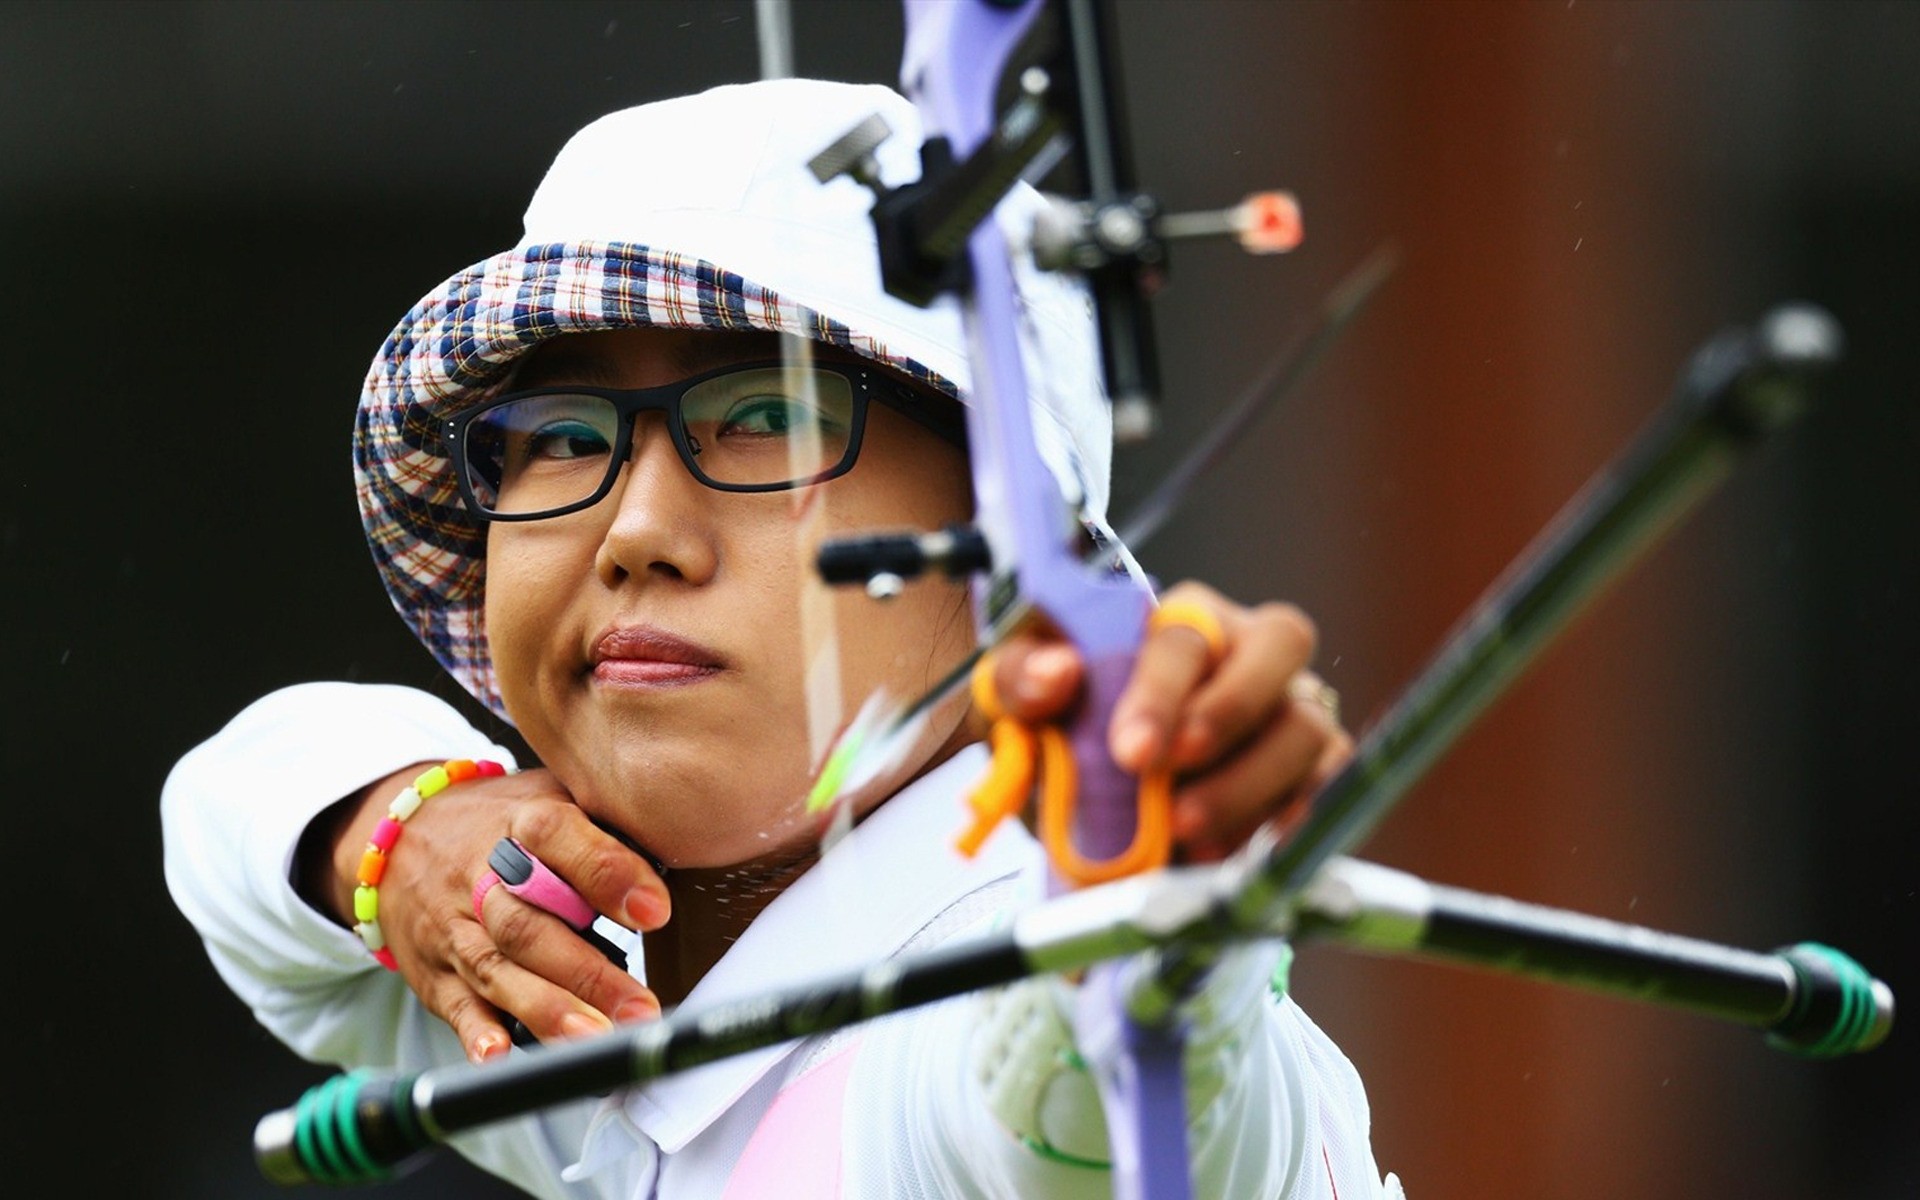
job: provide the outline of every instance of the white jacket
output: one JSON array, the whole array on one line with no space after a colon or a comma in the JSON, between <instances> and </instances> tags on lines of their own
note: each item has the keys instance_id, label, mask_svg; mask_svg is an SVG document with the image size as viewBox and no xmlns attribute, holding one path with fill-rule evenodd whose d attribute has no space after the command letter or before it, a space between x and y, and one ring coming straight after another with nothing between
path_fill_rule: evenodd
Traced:
<instances>
[{"instance_id":1,"label":"white jacket","mask_svg":"<svg viewBox=\"0 0 1920 1200\"><path fill-rule=\"evenodd\" d=\"M452 1144L475 1163L537 1196L683 1200L752 1197L1106 1197L1109 1173L1070 1160L1103 1157L1104 1123L1086 1073L1062 1066L1039 1090L1003 1086L1035 1056L1071 1061L1058 981L1037 980L911 1010L848 1031L739 1056L603 1099L580 1101L455 1137ZM329 804L412 762L453 757L512 759L439 700L407 688L311 683L262 698L176 765L162 797L167 877L176 904L201 934L216 970L270 1031L306 1059L345 1066L410 1070L466 1061L456 1037L413 999L401 978L374 965L356 936L306 905L288 881L303 828ZM1005 823L971 862L951 850L965 791L984 767L984 750L972 747L889 800L769 906L688 997L689 1004L748 996L977 932L1042 895L1043 853L1017 823ZM1323 1200L1399 1194L1395 1179L1382 1184L1369 1147L1367 1102L1353 1067L1295 1004L1268 991L1275 947L1238 950L1196 999L1187 1071L1195 1195ZM1008 1127L1063 1150L1038 1154Z\"/></svg>"}]
</instances>

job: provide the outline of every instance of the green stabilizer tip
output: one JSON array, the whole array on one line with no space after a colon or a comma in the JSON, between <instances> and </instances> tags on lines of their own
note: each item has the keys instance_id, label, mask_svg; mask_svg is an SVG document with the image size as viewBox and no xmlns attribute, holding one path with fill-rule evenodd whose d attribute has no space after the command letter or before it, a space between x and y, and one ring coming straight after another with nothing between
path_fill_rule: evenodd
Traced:
<instances>
[{"instance_id":1,"label":"green stabilizer tip","mask_svg":"<svg viewBox=\"0 0 1920 1200\"><path fill-rule=\"evenodd\" d=\"M832 751L819 777L807 797L806 810L809 815L817 814L829 808L839 798L841 786L865 736L857 731L850 731L845 741Z\"/></svg>"},{"instance_id":2,"label":"green stabilizer tip","mask_svg":"<svg viewBox=\"0 0 1920 1200\"><path fill-rule=\"evenodd\" d=\"M333 1098L344 1076L335 1076L310 1089L302 1096L297 1113L300 1155L314 1179L325 1184L338 1184L349 1182L333 1136L332 1115Z\"/></svg>"},{"instance_id":3,"label":"green stabilizer tip","mask_svg":"<svg viewBox=\"0 0 1920 1200\"><path fill-rule=\"evenodd\" d=\"M1872 976L1856 960L1833 948L1817 943L1801 943L1778 951L1794 969L1797 985L1793 1008L1766 1038L1771 1047L1809 1058L1830 1058L1858 1052L1876 1045L1884 1033Z\"/></svg>"},{"instance_id":4,"label":"green stabilizer tip","mask_svg":"<svg viewBox=\"0 0 1920 1200\"><path fill-rule=\"evenodd\" d=\"M362 1141L360 1128L356 1112L361 1091L368 1081L364 1073L356 1072L349 1075L345 1084L341 1087L336 1101L335 1120L344 1157L350 1161L350 1174L356 1181L368 1181L384 1178L387 1173L375 1162Z\"/></svg>"},{"instance_id":5,"label":"green stabilizer tip","mask_svg":"<svg viewBox=\"0 0 1920 1200\"><path fill-rule=\"evenodd\" d=\"M332 1185L360 1183L386 1178L387 1174L369 1155L361 1139L354 1113L365 1078L359 1073L336 1076L306 1091L296 1107L296 1147L299 1158L315 1181Z\"/></svg>"}]
</instances>

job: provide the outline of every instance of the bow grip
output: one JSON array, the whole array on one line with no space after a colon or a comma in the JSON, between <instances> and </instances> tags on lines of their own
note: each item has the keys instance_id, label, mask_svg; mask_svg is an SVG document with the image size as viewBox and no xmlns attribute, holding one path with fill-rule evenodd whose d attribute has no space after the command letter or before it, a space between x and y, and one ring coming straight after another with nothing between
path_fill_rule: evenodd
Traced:
<instances>
[{"instance_id":1,"label":"bow grip","mask_svg":"<svg viewBox=\"0 0 1920 1200\"><path fill-rule=\"evenodd\" d=\"M1086 659L1083 703L1068 733L1078 780L1078 795L1070 828L1073 844L1083 858L1105 863L1127 853L1140 827L1140 780L1114 762L1108 745L1112 710L1131 676L1135 655L1130 651L1111 651ZM1064 890L1056 876L1054 890Z\"/></svg>"},{"instance_id":2,"label":"bow grip","mask_svg":"<svg viewBox=\"0 0 1920 1200\"><path fill-rule=\"evenodd\" d=\"M1164 810L1149 819L1147 805L1166 806L1165 786L1153 798L1141 779L1122 769L1111 757L1109 737L1114 707L1130 681L1152 605L1151 596L1134 581L1054 569L1038 572L1037 589L1058 598L1048 606L1061 633L1075 644L1083 662L1082 697L1064 726L1074 768L1073 810L1062 836L1081 860L1080 867L1118 866L1124 856L1130 873L1165 865L1168 851ZM1049 893L1056 894L1086 881L1066 879L1057 860L1062 856L1048 837L1054 861ZM1058 803L1059 797L1043 797L1043 803Z\"/></svg>"}]
</instances>

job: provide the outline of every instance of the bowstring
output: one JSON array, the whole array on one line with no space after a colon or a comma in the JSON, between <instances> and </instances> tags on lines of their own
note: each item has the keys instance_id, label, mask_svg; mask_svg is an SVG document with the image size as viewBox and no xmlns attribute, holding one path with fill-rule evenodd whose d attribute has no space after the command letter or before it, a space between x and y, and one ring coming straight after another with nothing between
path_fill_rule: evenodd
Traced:
<instances>
[{"instance_id":1,"label":"bowstring","mask_svg":"<svg viewBox=\"0 0 1920 1200\"><path fill-rule=\"evenodd\" d=\"M803 672L803 710L807 731L809 780L821 771L845 723L841 684L841 651L836 600L830 587L810 568L814 549L827 531L825 518L829 505L805 487L789 493L796 561L802 564L796 580L796 627ZM791 0L755 0L755 23L760 77L764 80L788 79L795 74ZM781 360L784 374L804 378L812 364L814 344L808 337L782 333ZM836 804L820 841L822 853L851 827L850 805ZM805 461L817 454L818 438L801 437L789 443L797 474Z\"/></svg>"}]
</instances>

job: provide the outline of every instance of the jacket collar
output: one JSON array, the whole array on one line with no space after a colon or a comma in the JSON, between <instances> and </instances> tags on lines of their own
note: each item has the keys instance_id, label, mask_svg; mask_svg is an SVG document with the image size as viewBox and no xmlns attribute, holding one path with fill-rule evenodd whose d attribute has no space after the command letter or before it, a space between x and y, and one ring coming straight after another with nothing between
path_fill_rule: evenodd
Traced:
<instances>
[{"instance_id":1,"label":"jacket collar","mask_svg":"<svg viewBox=\"0 0 1920 1200\"><path fill-rule=\"evenodd\" d=\"M955 801L986 767L985 747L969 746L882 805L827 852L823 859L773 901L692 991L684 1006L688 1011L805 982L888 958L955 901L996 880L1028 870L1040 862L1039 848L1018 822L1006 822L971 861L952 848L965 814ZM631 1150L608 1143L619 1133L640 1133L669 1155L685 1147L800 1044L793 1042L726 1059L666 1078L609 1100L626 1119L595 1119L574 1178Z\"/></svg>"}]
</instances>

